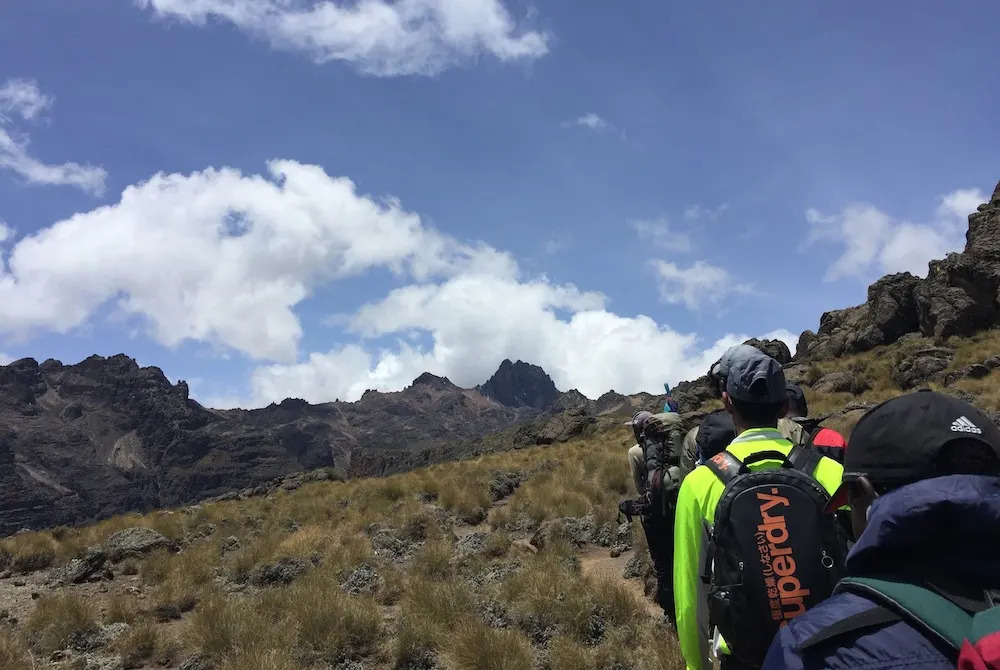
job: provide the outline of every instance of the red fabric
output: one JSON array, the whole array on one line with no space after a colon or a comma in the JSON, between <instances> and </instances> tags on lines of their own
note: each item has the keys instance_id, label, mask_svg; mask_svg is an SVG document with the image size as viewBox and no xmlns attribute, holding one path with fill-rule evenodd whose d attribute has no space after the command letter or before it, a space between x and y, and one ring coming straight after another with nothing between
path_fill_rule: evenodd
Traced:
<instances>
[{"instance_id":1,"label":"red fabric","mask_svg":"<svg viewBox=\"0 0 1000 670\"><path fill-rule=\"evenodd\" d=\"M829 428L823 427L818 430L812 441L814 446L821 447L826 447L846 449L847 443L843 436L838 432Z\"/></svg>"},{"instance_id":2,"label":"red fabric","mask_svg":"<svg viewBox=\"0 0 1000 670\"><path fill-rule=\"evenodd\" d=\"M973 646L967 639L960 652L957 666L959 670L1000 670L1000 633L993 633L977 641Z\"/></svg>"}]
</instances>

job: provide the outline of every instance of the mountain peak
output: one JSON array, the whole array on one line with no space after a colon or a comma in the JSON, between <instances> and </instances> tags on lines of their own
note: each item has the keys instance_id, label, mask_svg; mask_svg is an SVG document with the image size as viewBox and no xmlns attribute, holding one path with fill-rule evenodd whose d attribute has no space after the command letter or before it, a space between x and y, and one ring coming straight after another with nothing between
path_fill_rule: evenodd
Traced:
<instances>
[{"instance_id":1,"label":"mountain peak","mask_svg":"<svg viewBox=\"0 0 1000 670\"><path fill-rule=\"evenodd\" d=\"M429 386L435 388L458 388L446 377L438 376L428 372L424 372L415 379L413 381L411 386Z\"/></svg>"},{"instance_id":2,"label":"mountain peak","mask_svg":"<svg viewBox=\"0 0 1000 670\"><path fill-rule=\"evenodd\" d=\"M484 395L508 407L531 407L537 409L546 409L558 398L559 393L551 379L541 367L518 360L514 362L505 358L497 371L479 390Z\"/></svg>"}]
</instances>

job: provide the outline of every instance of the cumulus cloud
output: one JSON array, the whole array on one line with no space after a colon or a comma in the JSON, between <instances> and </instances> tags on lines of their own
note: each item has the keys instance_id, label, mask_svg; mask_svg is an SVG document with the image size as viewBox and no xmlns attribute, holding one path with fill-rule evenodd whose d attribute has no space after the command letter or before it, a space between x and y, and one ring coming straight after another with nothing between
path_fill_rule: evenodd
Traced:
<instances>
[{"instance_id":1,"label":"cumulus cloud","mask_svg":"<svg viewBox=\"0 0 1000 670\"><path fill-rule=\"evenodd\" d=\"M868 278L873 274L909 272L919 276L926 276L928 262L963 248L967 217L987 198L977 189L960 189L940 197L940 202L930 222L917 224L896 219L871 204L857 204L846 207L838 214L826 215L815 209L806 210L806 219L810 228L806 246L811 246L818 242L826 242L842 247L841 255L830 265L825 275L827 281L848 277Z\"/></svg>"},{"instance_id":2,"label":"cumulus cloud","mask_svg":"<svg viewBox=\"0 0 1000 670\"><path fill-rule=\"evenodd\" d=\"M99 167L69 162L61 164L47 164L31 156L28 151L29 139L24 132L15 127L17 121L26 122L34 120L53 103L53 98L42 93L34 80L10 79L0 89L0 169L6 169L14 172L31 184L46 185L64 185L73 186L94 195L103 194L106 171Z\"/></svg>"},{"instance_id":3,"label":"cumulus cloud","mask_svg":"<svg viewBox=\"0 0 1000 670\"><path fill-rule=\"evenodd\" d=\"M254 406L292 396L314 401L355 400L367 389L399 390L424 371L445 375L464 387L484 382L503 358L528 360L546 368L561 389L576 388L593 398L612 388L622 392L658 391L662 384L700 375L723 345L702 342L693 334L679 332L644 315L624 316L610 312L606 295L525 273L513 256L485 244L465 244L432 228L392 198L377 199L358 193L349 178L331 177L320 167L275 159L264 175L248 175L227 167L185 174L160 174L126 189L116 203L73 216L0 247L0 333L24 337L40 330L62 332L85 326L109 303L119 323L122 315L139 319L152 339L171 348L185 341L207 343L217 354L236 350L259 362L243 402L231 389L201 384L194 391L209 404ZM296 308L320 287L379 268L394 272L401 286L351 312L335 315L339 343L328 350L300 352L303 327Z\"/></svg>"},{"instance_id":4,"label":"cumulus cloud","mask_svg":"<svg viewBox=\"0 0 1000 670\"><path fill-rule=\"evenodd\" d=\"M683 268L672 262L661 260L651 261L660 282L660 294L663 301L672 304L683 304L690 309L698 309L705 304L717 304L733 294L745 294L753 292L752 286L738 281L726 270L703 260L697 261L687 268Z\"/></svg>"},{"instance_id":5,"label":"cumulus cloud","mask_svg":"<svg viewBox=\"0 0 1000 670\"><path fill-rule=\"evenodd\" d=\"M373 351L354 344L311 355L299 364L263 366L254 371L252 384L255 405L295 396L314 401L358 398L366 389L399 390L424 371L446 376L464 388L484 382L504 358L528 360L544 367L560 390L575 388L592 399L611 389L627 393L642 391L660 392L664 381L676 382L697 377L731 345L745 340L748 336L731 334L706 347L695 335L678 332L644 315L625 317L607 311L605 296L541 280L520 279L514 276L462 275L437 284L424 284L397 289L383 299L364 306L352 319L350 330L369 337L403 334L414 328L430 333L434 344L425 351L410 346L400 336L394 348ZM794 337L785 330L779 336L794 343Z\"/></svg>"},{"instance_id":6,"label":"cumulus cloud","mask_svg":"<svg viewBox=\"0 0 1000 670\"><path fill-rule=\"evenodd\" d=\"M329 177L321 168L289 161L272 161L268 176L246 175L229 168L184 174L161 174L125 190L118 203L68 218L21 240L10 250L6 271L0 274L0 303L5 307L0 332L23 335L39 327L64 332L84 323L100 307L112 299L123 312L143 316L154 339L172 347L187 339L228 346L254 357L285 361L294 360L302 328L293 308L319 283L359 274L374 267L387 267L396 273L420 279L470 268L504 272L512 260L488 247L468 247L436 232L391 199L383 204L357 194L351 180Z\"/></svg>"},{"instance_id":7,"label":"cumulus cloud","mask_svg":"<svg viewBox=\"0 0 1000 670\"><path fill-rule=\"evenodd\" d=\"M378 76L433 75L453 66L473 61L481 54L488 54L502 61L533 60L547 54L549 37L541 32L520 28L500 0L366 0L362 2L318 0L134 0L140 8L151 10L155 15L201 26L212 20L227 22L247 34L267 40L276 49L307 54L316 64L343 60L365 73Z\"/></svg>"},{"instance_id":8,"label":"cumulus cloud","mask_svg":"<svg viewBox=\"0 0 1000 670\"><path fill-rule=\"evenodd\" d=\"M656 219L632 221L631 225L641 240L650 241L656 246L669 251L680 252L689 252L692 248L692 242L690 236L672 229L668 219L661 217Z\"/></svg>"}]
</instances>

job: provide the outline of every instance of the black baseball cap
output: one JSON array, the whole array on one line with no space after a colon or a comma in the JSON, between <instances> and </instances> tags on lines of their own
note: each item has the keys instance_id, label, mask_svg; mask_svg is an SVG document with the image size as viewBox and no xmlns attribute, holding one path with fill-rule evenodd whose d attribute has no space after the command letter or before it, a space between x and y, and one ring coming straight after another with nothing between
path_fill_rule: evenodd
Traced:
<instances>
[{"instance_id":1,"label":"black baseball cap","mask_svg":"<svg viewBox=\"0 0 1000 670\"><path fill-rule=\"evenodd\" d=\"M826 508L831 511L847 505L847 484L863 476L877 484L899 486L939 476L936 467L937 456L945 445L959 439L978 441L990 448L1000 460L1000 429L977 408L952 396L925 389L888 400L873 408L861 418L851 435L844 456L843 482Z\"/></svg>"},{"instance_id":2,"label":"black baseball cap","mask_svg":"<svg viewBox=\"0 0 1000 670\"><path fill-rule=\"evenodd\" d=\"M802 408L802 416L808 416L808 405L802 388L797 384L790 382L786 383L787 396L791 405L795 408Z\"/></svg>"}]
</instances>

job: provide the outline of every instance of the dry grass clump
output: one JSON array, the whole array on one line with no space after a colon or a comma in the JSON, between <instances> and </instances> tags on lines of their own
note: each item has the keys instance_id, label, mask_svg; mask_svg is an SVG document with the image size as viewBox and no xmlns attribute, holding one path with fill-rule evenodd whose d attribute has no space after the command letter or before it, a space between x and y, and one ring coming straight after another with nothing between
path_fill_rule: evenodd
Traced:
<instances>
[{"instance_id":1,"label":"dry grass clump","mask_svg":"<svg viewBox=\"0 0 1000 670\"><path fill-rule=\"evenodd\" d=\"M461 624L451 637L445 653L449 667L459 670L531 670L533 666L533 655L531 646L524 638L513 631L500 629L493 629L478 621L466 621Z\"/></svg>"},{"instance_id":2,"label":"dry grass clump","mask_svg":"<svg viewBox=\"0 0 1000 670\"><path fill-rule=\"evenodd\" d=\"M295 632L287 613L263 597L253 597L227 596L219 592L210 592L188 617L185 637L188 643L198 651L216 664L232 663L234 659L243 658L248 654L258 654L277 649L293 649Z\"/></svg>"},{"instance_id":3,"label":"dry grass clump","mask_svg":"<svg viewBox=\"0 0 1000 670\"><path fill-rule=\"evenodd\" d=\"M180 652L178 644L174 641L161 633L159 628L151 621L146 620L138 622L113 642L109 650L120 655L123 666L126 670L130 670L143 667L150 662L160 666L171 665Z\"/></svg>"},{"instance_id":4,"label":"dry grass clump","mask_svg":"<svg viewBox=\"0 0 1000 670\"><path fill-rule=\"evenodd\" d=\"M92 604L85 599L72 594L55 594L41 598L25 624L24 631L33 648L44 654L67 648L75 643L79 643L88 635L94 632L98 626L97 614Z\"/></svg>"},{"instance_id":5,"label":"dry grass clump","mask_svg":"<svg viewBox=\"0 0 1000 670\"><path fill-rule=\"evenodd\" d=\"M10 537L0 541L0 569L10 568L13 572L28 573L49 568L55 561L57 556L58 544L51 534L44 532L27 532Z\"/></svg>"},{"instance_id":6,"label":"dry grass clump","mask_svg":"<svg viewBox=\"0 0 1000 670\"><path fill-rule=\"evenodd\" d=\"M584 581L568 562L554 553L544 552L526 563L525 568L507 579L501 589L502 598L509 603L512 615L521 629L536 641L541 642L557 634L569 635L583 640L590 638L589 624L595 609L595 603Z\"/></svg>"},{"instance_id":7,"label":"dry grass clump","mask_svg":"<svg viewBox=\"0 0 1000 670\"><path fill-rule=\"evenodd\" d=\"M33 660L27 647L19 637L14 635L5 634L0 637L0 668L9 669L22 669L26 670L37 667Z\"/></svg>"},{"instance_id":8,"label":"dry grass clump","mask_svg":"<svg viewBox=\"0 0 1000 670\"><path fill-rule=\"evenodd\" d=\"M290 589L284 604L297 631L299 643L316 659L335 664L343 660L362 657L371 653L382 636L383 623L381 610L375 601L368 598L354 597L343 594L336 585L321 576L304 579Z\"/></svg>"},{"instance_id":9,"label":"dry grass clump","mask_svg":"<svg viewBox=\"0 0 1000 670\"><path fill-rule=\"evenodd\" d=\"M454 547L451 542L442 539L429 541L415 555L411 564L411 572L416 575L432 579L445 579L453 574L453 567L451 561Z\"/></svg>"},{"instance_id":10,"label":"dry grass clump","mask_svg":"<svg viewBox=\"0 0 1000 670\"><path fill-rule=\"evenodd\" d=\"M133 597L128 597L121 595L108 599L105 604L103 619L105 623L122 623L131 624L138 620L140 615L138 607L135 602Z\"/></svg>"}]
</instances>

